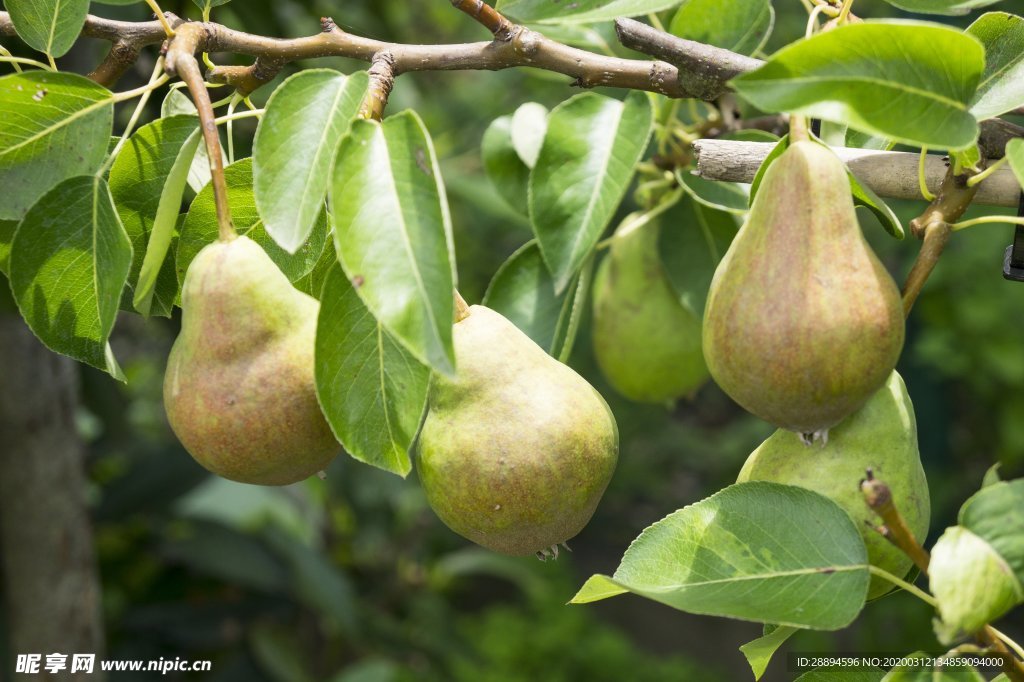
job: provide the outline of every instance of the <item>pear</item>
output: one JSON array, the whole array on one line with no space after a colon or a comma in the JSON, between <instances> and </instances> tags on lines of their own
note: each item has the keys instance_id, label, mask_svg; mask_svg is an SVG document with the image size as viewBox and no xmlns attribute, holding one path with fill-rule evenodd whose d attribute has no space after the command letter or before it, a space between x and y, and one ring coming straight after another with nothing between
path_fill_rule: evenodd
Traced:
<instances>
[{"instance_id":1,"label":"pear","mask_svg":"<svg viewBox=\"0 0 1024 682\"><path fill-rule=\"evenodd\" d=\"M505 555L544 555L576 535L590 519L614 471L618 453L618 432L614 417L600 394L572 369L554 359L504 317L484 306L471 306L468 315L455 324L453 334L457 369L454 377L435 376L428 400L428 413L418 441L418 473L430 505L449 528L477 544Z\"/></svg>"},{"instance_id":2,"label":"pear","mask_svg":"<svg viewBox=\"0 0 1024 682\"><path fill-rule=\"evenodd\" d=\"M882 522L867 505L859 486L868 468L891 489L894 503L918 541L925 541L930 521L930 502L928 484L920 460L913 407L901 377L894 370L885 385L872 396L864 406L833 429L826 443L806 447L797 434L780 428L749 456L738 477L738 482L761 480L803 487L827 496L847 512L861 532L867 548L870 563L898 577L903 577L911 566L912 560L873 529ZM873 575L869 589L869 599L881 596L894 588L890 583Z\"/></svg>"},{"instance_id":3,"label":"pear","mask_svg":"<svg viewBox=\"0 0 1024 682\"><path fill-rule=\"evenodd\" d=\"M904 340L904 315L898 288L863 237L858 224L845 166L827 147L811 141L797 141L768 167L748 216L714 274L705 311L702 347L712 376L722 389L744 408L779 427L807 434L821 434L857 409L884 384L898 359Z\"/></svg>"},{"instance_id":4,"label":"pear","mask_svg":"<svg viewBox=\"0 0 1024 682\"><path fill-rule=\"evenodd\" d=\"M187 451L207 470L231 480L261 485L283 485L300 481L325 468L340 448L321 412L314 387L314 345L319 302L294 287L258 244L244 236L217 242L203 248L188 268L182 291L182 328L169 356L164 385L164 405L171 427Z\"/></svg>"},{"instance_id":5,"label":"pear","mask_svg":"<svg viewBox=\"0 0 1024 682\"><path fill-rule=\"evenodd\" d=\"M681 303L663 268L658 250L660 225L656 223L634 228L627 223L616 233L607 256L600 265L594 281L593 320L593 346L596 360L604 376L616 391L632 401L655 403L672 402L695 391L707 380L708 374L701 348L701 318Z\"/></svg>"}]
</instances>

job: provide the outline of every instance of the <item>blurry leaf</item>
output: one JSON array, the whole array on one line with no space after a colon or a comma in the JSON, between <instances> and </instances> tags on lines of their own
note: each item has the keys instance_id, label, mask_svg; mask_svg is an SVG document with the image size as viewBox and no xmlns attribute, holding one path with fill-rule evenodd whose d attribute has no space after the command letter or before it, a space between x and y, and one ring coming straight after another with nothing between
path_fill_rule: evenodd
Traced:
<instances>
[{"instance_id":1,"label":"blurry leaf","mask_svg":"<svg viewBox=\"0 0 1024 682\"><path fill-rule=\"evenodd\" d=\"M262 621L250 630L249 641L254 655L263 670L276 682L313 682L314 679L306 667L307 656L298 640L298 633L280 626L274 626Z\"/></svg>"},{"instance_id":2,"label":"blurry leaf","mask_svg":"<svg viewBox=\"0 0 1024 682\"><path fill-rule=\"evenodd\" d=\"M992 546L1006 561L1020 582L1024 585L1024 478L1011 481L1003 481L985 487L968 499L961 508L958 519L960 524L973 532Z\"/></svg>"},{"instance_id":3,"label":"blurry leaf","mask_svg":"<svg viewBox=\"0 0 1024 682\"><path fill-rule=\"evenodd\" d=\"M133 261L127 285L135 293L131 300L137 310L144 315L170 316L179 289L173 257L166 259L181 205L188 169L200 141L198 119L187 115L158 119L138 129L121 150L110 171L110 188L119 216L133 245Z\"/></svg>"},{"instance_id":4,"label":"blurry leaf","mask_svg":"<svg viewBox=\"0 0 1024 682\"><path fill-rule=\"evenodd\" d=\"M332 678L331 682L397 682L405 677L400 677L400 670L397 664L385 659L372 659L358 662L346 668L343 672Z\"/></svg>"},{"instance_id":5,"label":"blurry leaf","mask_svg":"<svg viewBox=\"0 0 1024 682\"><path fill-rule=\"evenodd\" d=\"M543 598L549 588L547 581L543 576L531 571L524 571L522 563L518 557L509 557L476 547L467 547L441 556L432 566L432 580L438 583L437 589L441 590L445 588L446 584L468 576L488 575L505 580L517 586L524 594L535 599Z\"/></svg>"},{"instance_id":6,"label":"blurry leaf","mask_svg":"<svg viewBox=\"0 0 1024 682\"><path fill-rule=\"evenodd\" d=\"M361 461L405 477L411 469L409 450L418 429L426 404L430 371L410 354L373 316L362 301L340 267L335 266L324 285L316 338L316 388L322 409L334 433L350 455Z\"/></svg>"},{"instance_id":7,"label":"blurry leaf","mask_svg":"<svg viewBox=\"0 0 1024 682\"><path fill-rule=\"evenodd\" d=\"M277 524L269 524L263 531L262 536L270 547L288 567L292 589L299 600L308 608L320 614L332 634L342 633L353 635L357 632L356 609L356 596L350 582L341 569L330 562L325 552L308 546L280 528Z\"/></svg>"},{"instance_id":8,"label":"blurry leaf","mask_svg":"<svg viewBox=\"0 0 1024 682\"><path fill-rule=\"evenodd\" d=\"M511 140L513 147L521 161L530 169L534 168L541 150L547 128L548 109L541 104L530 102L522 105L515 111L512 117L510 131Z\"/></svg>"},{"instance_id":9,"label":"blurry leaf","mask_svg":"<svg viewBox=\"0 0 1024 682\"><path fill-rule=\"evenodd\" d=\"M201 574L219 579L229 583L270 593L281 594L287 590L287 573L285 567L264 544L252 536L216 523L200 521L191 521L177 526L161 546L160 553L170 561L182 564Z\"/></svg>"},{"instance_id":10,"label":"blurry leaf","mask_svg":"<svg viewBox=\"0 0 1024 682\"><path fill-rule=\"evenodd\" d=\"M675 14L669 28L671 33L682 38L716 46L749 56L759 50L767 40L773 28L775 15L770 0L684 0Z\"/></svg>"},{"instance_id":11,"label":"blurry leaf","mask_svg":"<svg viewBox=\"0 0 1024 682\"><path fill-rule=\"evenodd\" d=\"M888 137L907 144L955 150L974 145L978 134L977 122L968 110L984 67L984 49L976 39L952 28L920 22L892 21L848 24L788 45L774 54L761 68L734 78L731 83L742 97L765 112L793 112L844 124L862 131ZM871 45L869 54L864 51L865 45Z\"/></svg>"},{"instance_id":12,"label":"blurry leaf","mask_svg":"<svg viewBox=\"0 0 1024 682\"><path fill-rule=\"evenodd\" d=\"M191 189L197 193L201 191L205 185L210 182L211 175L208 151L205 143L200 143L189 170L188 183ZM179 115L190 115L198 118L198 112L191 99L179 89L170 89L163 101L161 108L161 117L167 117ZM227 156L222 147L221 152L223 165L228 166Z\"/></svg>"},{"instance_id":13,"label":"blurry leaf","mask_svg":"<svg viewBox=\"0 0 1024 682\"><path fill-rule=\"evenodd\" d=\"M844 147L846 143L846 139L848 128L845 124L841 124L828 121L821 121L820 134L818 137L823 144L830 147Z\"/></svg>"},{"instance_id":14,"label":"blurry leaf","mask_svg":"<svg viewBox=\"0 0 1024 682\"><path fill-rule=\"evenodd\" d=\"M734 484L704 500L677 511L647 528L629 547L613 577L596 576L583 587L572 603L595 601L594 581L601 586L600 592L610 592L612 585L690 613L721 616L819 630L838 630L852 622L864 606L870 576L864 542L849 516L830 499L805 489L764 482Z\"/></svg>"},{"instance_id":15,"label":"blurry leaf","mask_svg":"<svg viewBox=\"0 0 1024 682\"><path fill-rule=\"evenodd\" d=\"M378 122L358 119L342 142L336 162L330 193L337 249L347 277L357 283L357 293L376 318L420 361L443 374L454 371L452 336L454 313L454 256L452 250L451 222L444 188L432 142L419 116L408 110Z\"/></svg>"},{"instance_id":16,"label":"blurry leaf","mask_svg":"<svg viewBox=\"0 0 1024 682\"><path fill-rule=\"evenodd\" d=\"M751 128L731 131L721 136L719 139L753 142L770 142L775 143L779 141L780 137L772 132Z\"/></svg>"},{"instance_id":17,"label":"blurry leaf","mask_svg":"<svg viewBox=\"0 0 1024 682\"><path fill-rule=\"evenodd\" d=\"M745 214L748 209L748 190L741 185L736 183L709 180L687 171L677 170L675 174L678 182L689 195L699 203L710 208L740 215Z\"/></svg>"},{"instance_id":18,"label":"blurry leaf","mask_svg":"<svg viewBox=\"0 0 1024 682\"><path fill-rule=\"evenodd\" d=\"M1001 12L991 12L981 16L965 30L977 38L985 48L985 67L970 110L977 119L981 120L1001 115L1024 104L1024 18Z\"/></svg>"},{"instance_id":19,"label":"blurry leaf","mask_svg":"<svg viewBox=\"0 0 1024 682\"><path fill-rule=\"evenodd\" d=\"M1005 153L1006 157L1013 172L1019 184L1024 188L1024 139L1018 138L1013 138L1007 143Z\"/></svg>"},{"instance_id":20,"label":"blurry leaf","mask_svg":"<svg viewBox=\"0 0 1024 682\"><path fill-rule=\"evenodd\" d=\"M230 2L232 0L193 0L193 2L200 10L204 10L207 7L215 7L219 6L224 5Z\"/></svg>"},{"instance_id":21,"label":"blurry leaf","mask_svg":"<svg viewBox=\"0 0 1024 682\"><path fill-rule=\"evenodd\" d=\"M575 284L561 294L555 293L553 280L544 263L536 240L532 240L511 255L495 274L484 297L483 304L502 314L555 358L560 357L566 345L571 346L570 322L573 318L573 309L585 298L588 287Z\"/></svg>"},{"instance_id":22,"label":"blurry leaf","mask_svg":"<svg viewBox=\"0 0 1024 682\"><path fill-rule=\"evenodd\" d=\"M10 248L18 225L18 221L14 221L0 220L0 274L9 275L9 262Z\"/></svg>"},{"instance_id":23,"label":"blurry leaf","mask_svg":"<svg viewBox=\"0 0 1024 682\"><path fill-rule=\"evenodd\" d=\"M632 178L637 163L646 149L653 125L653 113L648 96L641 92L631 92L624 102L593 93L580 94L559 105L549 114L547 131L538 161L530 176L530 215L544 260L554 277L556 292L560 293L567 288L573 276L583 264L614 215Z\"/></svg>"},{"instance_id":24,"label":"blurry leaf","mask_svg":"<svg viewBox=\"0 0 1024 682\"><path fill-rule=\"evenodd\" d=\"M905 11L923 14L952 15L962 15L967 14L973 9L987 6L995 3L1000 0L886 0L890 4Z\"/></svg>"},{"instance_id":25,"label":"blurry leaf","mask_svg":"<svg viewBox=\"0 0 1024 682\"><path fill-rule=\"evenodd\" d=\"M846 135L845 147L869 149L884 151L891 150L896 144L885 137L877 136L848 129Z\"/></svg>"},{"instance_id":26,"label":"blurry leaf","mask_svg":"<svg viewBox=\"0 0 1024 682\"><path fill-rule=\"evenodd\" d=\"M22 315L34 333L49 348L108 372L115 378L125 379L108 343L132 260L131 244L119 219L106 180L90 176L71 178L62 182L41 198L20 223L12 244L9 263L11 288Z\"/></svg>"},{"instance_id":27,"label":"blurry leaf","mask_svg":"<svg viewBox=\"0 0 1024 682\"><path fill-rule=\"evenodd\" d=\"M554 2L550 0L497 0L496 9L523 22L535 21L568 22L595 22L615 19L621 17L637 16L668 9L677 5L681 0L577 0L571 3Z\"/></svg>"},{"instance_id":28,"label":"blurry leaf","mask_svg":"<svg viewBox=\"0 0 1024 682\"><path fill-rule=\"evenodd\" d=\"M702 319L708 290L714 273L738 229L738 222L735 215L711 209L685 196L660 219L659 249L665 273L684 306L696 316Z\"/></svg>"},{"instance_id":29,"label":"blurry leaf","mask_svg":"<svg viewBox=\"0 0 1024 682\"><path fill-rule=\"evenodd\" d=\"M330 169L339 143L356 113L368 84L367 72L360 71L348 76L330 69L310 69L294 74L283 82L270 97L256 133L253 145L254 196L267 233L287 252L294 253L306 241L319 219L330 178Z\"/></svg>"},{"instance_id":30,"label":"blurry leaf","mask_svg":"<svg viewBox=\"0 0 1024 682\"><path fill-rule=\"evenodd\" d=\"M987 469L983 479L981 487L984 488L992 485L1001 481L999 470L1002 464L998 462Z\"/></svg>"},{"instance_id":31,"label":"blurry leaf","mask_svg":"<svg viewBox=\"0 0 1024 682\"><path fill-rule=\"evenodd\" d=\"M517 153L512 143L511 130L512 117L504 116L493 121L486 131L482 140L481 149L484 167L489 180L505 202L515 210L526 214L528 205L527 192L530 170Z\"/></svg>"},{"instance_id":32,"label":"blurry leaf","mask_svg":"<svg viewBox=\"0 0 1024 682\"><path fill-rule=\"evenodd\" d=\"M785 643L799 629L791 627L783 626L774 627L768 632L768 625L764 635L739 647L751 667L755 680L760 680L772 657L781 645Z\"/></svg>"},{"instance_id":33,"label":"blurry leaf","mask_svg":"<svg viewBox=\"0 0 1024 682\"><path fill-rule=\"evenodd\" d=\"M74 44L85 22L89 6L89 0L5 0L4 4L19 36L32 48L55 57L60 57L67 53Z\"/></svg>"},{"instance_id":34,"label":"blurry leaf","mask_svg":"<svg viewBox=\"0 0 1024 682\"><path fill-rule=\"evenodd\" d=\"M98 521L118 521L137 514L163 513L174 503L211 475L199 465L179 446L175 444L133 452L128 460L128 468L123 474L111 481L103 483L101 502L94 513Z\"/></svg>"},{"instance_id":35,"label":"blurry leaf","mask_svg":"<svg viewBox=\"0 0 1024 682\"><path fill-rule=\"evenodd\" d=\"M788 134L781 137L773 148L769 152L758 169L750 186L749 195L749 201L752 204L765 172L770 165L774 161L785 152L789 145L789 137Z\"/></svg>"},{"instance_id":36,"label":"blurry leaf","mask_svg":"<svg viewBox=\"0 0 1024 682\"><path fill-rule=\"evenodd\" d=\"M299 280L313 269L327 245L327 222L326 213L322 211L317 225L306 244L293 256L282 249L267 235L256 207L253 195L252 159L246 157L225 168L225 175L234 226L239 235L247 236L257 242L291 281ZM188 266L201 249L218 238L218 226L212 185L207 185L193 200L181 232L176 258L176 269L179 282L183 282Z\"/></svg>"},{"instance_id":37,"label":"blurry leaf","mask_svg":"<svg viewBox=\"0 0 1024 682\"><path fill-rule=\"evenodd\" d=\"M67 73L27 72L0 77L0 169L0 220L20 220L37 199L62 181L72 177L92 174L102 165L112 128L113 94L85 77Z\"/></svg>"}]
</instances>

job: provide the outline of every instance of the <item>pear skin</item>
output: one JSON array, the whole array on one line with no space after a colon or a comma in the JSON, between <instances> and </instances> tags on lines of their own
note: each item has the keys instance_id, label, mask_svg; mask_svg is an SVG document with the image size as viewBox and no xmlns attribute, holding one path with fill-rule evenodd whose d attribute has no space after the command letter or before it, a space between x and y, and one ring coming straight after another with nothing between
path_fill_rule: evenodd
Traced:
<instances>
[{"instance_id":1,"label":"pear skin","mask_svg":"<svg viewBox=\"0 0 1024 682\"><path fill-rule=\"evenodd\" d=\"M533 555L574 537L589 521L614 471L618 453L617 424L602 396L573 370L554 359L504 317L484 306L471 306L468 315L453 326L457 370L454 377L435 376L430 392L427 416L418 441L418 473L431 507L449 528L477 544L505 555Z\"/></svg>"},{"instance_id":2,"label":"pear skin","mask_svg":"<svg viewBox=\"0 0 1024 682\"><path fill-rule=\"evenodd\" d=\"M930 501L928 485L920 460L913 407L901 377L893 370L887 383L859 410L831 430L827 443L805 445L796 433L780 428L749 456L738 477L737 482L758 480L798 486L823 494L833 500L849 514L860 531L866 544L870 563L902 579L911 566L911 559L874 530L882 522L867 505L859 486L868 468L891 489L894 503L919 542L925 541L930 521ZM868 598L875 598L892 590L894 585L874 575L870 584Z\"/></svg>"},{"instance_id":3,"label":"pear skin","mask_svg":"<svg viewBox=\"0 0 1024 682\"><path fill-rule=\"evenodd\" d=\"M595 357L603 374L613 388L625 397L636 402L665 403L693 393L707 380L708 374L701 347L701 318L683 306L664 271L658 251L659 224L653 224L619 233L612 241L608 256L601 263L594 281L593 324L592 338Z\"/></svg>"},{"instance_id":4,"label":"pear skin","mask_svg":"<svg viewBox=\"0 0 1024 682\"><path fill-rule=\"evenodd\" d=\"M745 409L777 426L809 435L825 431L856 410L885 383L899 356L904 340L904 315L899 290L862 235L851 198L845 166L828 148L808 140L793 143L767 170L747 218L716 271L709 292L704 320L703 349L712 376L721 388Z\"/></svg>"},{"instance_id":5,"label":"pear skin","mask_svg":"<svg viewBox=\"0 0 1024 682\"><path fill-rule=\"evenodd\" d=\"M319 302L296 289L259 246L245 236L229 241L210 244L198 254L188 269L182 291L182 329L170 352L164 385L164 405L171 427L187 451L206 469L229 480L262 485L284 485L300 481L322 470L341 450L319 408L314 385L314 345Z\"/></svg>"}]
</instances>

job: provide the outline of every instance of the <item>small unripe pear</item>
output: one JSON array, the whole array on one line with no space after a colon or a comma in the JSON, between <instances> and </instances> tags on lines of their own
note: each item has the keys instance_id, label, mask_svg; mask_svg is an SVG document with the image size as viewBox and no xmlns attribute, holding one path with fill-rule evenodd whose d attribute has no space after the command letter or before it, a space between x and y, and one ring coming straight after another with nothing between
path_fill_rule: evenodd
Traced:
<instances>
[{"instance_id":1,"label":"small unripe pear","mask_svg":"<svg viewBox=\"0 0 1024 682\"><path fill-rule=\"evenodd\" d=\"M902 378L893 370L887 383L859 410L829 432L828 441L806 445L796 433L780 428L749 456L738 477L737 482L761 480L803 487L829 497L850 515L865 541L870 563L902 579L911 566L911 559L874 529L882 522L868 506L859 485L868 469L889 487L895 505L918 541L923 542L927 534L930 518L930 502L928 485L920 459L913 407ZM894 585L873 575L868 596L874 598L889 592Z\"/></svg>"},{"instance_id":2,"label":"small unripe pear","mask_svg":"<svg viewBox=\"0 0 1024 682\"><path fill-rule=\"evenodd\" d=\"M856 410L885 383L899 356L904 341L904 314L898 288L862 236L851 197L846 168L830 149L811 141L795 142L767 168L747 218L716 271L708 295L703 330L704 354L712 376L722 389L745 409L777 426L806 434L822 433Z\"/></svg>"},{"instance_id":3,"label":"small unripe pear","mask_svg":"<svg viewBox=\"0 0 1024 682\"><path fill-rule=\"evenodd\" d=\"M707 380L708 374L701 348L701 318L682 304L664 271L658 251L659 224L630 229L627 222L626 231L619 232L612 241L608 255L601 263L594 280L593 297L593 346L596 360L604 376L620 394L636 402L665 403L693 393Z\"/></svg>"},{"instance_id":4,"label":"small unripe pear","mask_svg":"<svg viewBox=\"0 0 1024 682\"><path fill-rule=\"evenodd\" d=\"M325 468L341 449L320 410L314 385L314 345L319 302L296 289L261 248L246 236L207 245L195 258L188 269L182 291L182 329L170 352L164 385L164 404L170 425L187 451L207 470L234 481L266 485L283 485L300 481Z\"/></svg>"},{"instance_id":5,"label":"small unripe pear","mask_svg":"<svg viewBox=\"0 0 1024 682\"><path fill-rule=\"evenodd\" d=\"M418 473L431 507L451 530L490 550L509 555L529 555L543 552L574 537L588 523L615 469L618 451L618 433L615 421L604 399L575 371L554 359L499 313L482 306L471 306L468 316L455 324L453 334L457 371L453 377L435 376L428 401L428 414L418 440Z\"/></svg>"}]
</instances>

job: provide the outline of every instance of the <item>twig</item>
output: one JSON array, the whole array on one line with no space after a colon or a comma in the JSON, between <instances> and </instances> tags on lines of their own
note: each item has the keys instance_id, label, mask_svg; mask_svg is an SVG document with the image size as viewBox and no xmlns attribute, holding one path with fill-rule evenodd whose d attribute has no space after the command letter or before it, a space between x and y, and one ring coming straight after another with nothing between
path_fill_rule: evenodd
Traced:
<instances>
[{"instance_id":1,"label":"twig","mask_svg":"<svg viewBox=\"0 0 1024 682\"><path fill-rule=\"evenodd\" d=\"M618 38L625 47L659 58L677 67L681 87L689 96L709 100L714 99L725 91L727 81L740 74L756 69L762 65L762 61L709 45L679 38L632 19L618 19L615 23Z\"/></svg>"},{"instance_id":2,"label":"twig","mask_svg":"<svg viewBox=\"0 0 1024 682\"><path fill-rule=\"evenodd\" d=\"M507 19L489 5L479 0L451 0L453 6L468 15L488 29L497 40L507 41L512 38L515 24Z\"/></svg>"},{"instance_id":3,"label":"twig","mask_svg":"<svg viewBox=\"0 0 1024 682\"><path fill-rule=\"evenodd\" d=\"M952 233L951 224L940 220L927 224L923 229L922 244L912 268L905 281L902 291L904 314L908 316L925 283L937 264Z\"/></svg>"},{"instance_id":4,"label":"twig","mask_svg":"<svg viewBox=\"0 0 1024 682\"><path fill-rule=\"evenodd\" d=\"M379 121L381 120L394 84L395 77L394 70L394 58L389 52L382 52L375 56L368 73L369 77L369 84L358 114L360 118L370 119Z\"/></svg>"},{"instance_id":5,"label":"twig","mask_svg":"<svg viewBox=\"0 0 1024 682\"><path fill-rule=\"evenodd\" d=\"M197 108L210 162L212 183L218 220L219 237L223 242L236 237L231 220L221 147L214 110L195 55L199 50L205 33L203 24L189 23L180 26L176 32L175 37L170 41L166 56L166 69L170 74L179 76L187 85Z\"/></svg>"}]
</instances>

